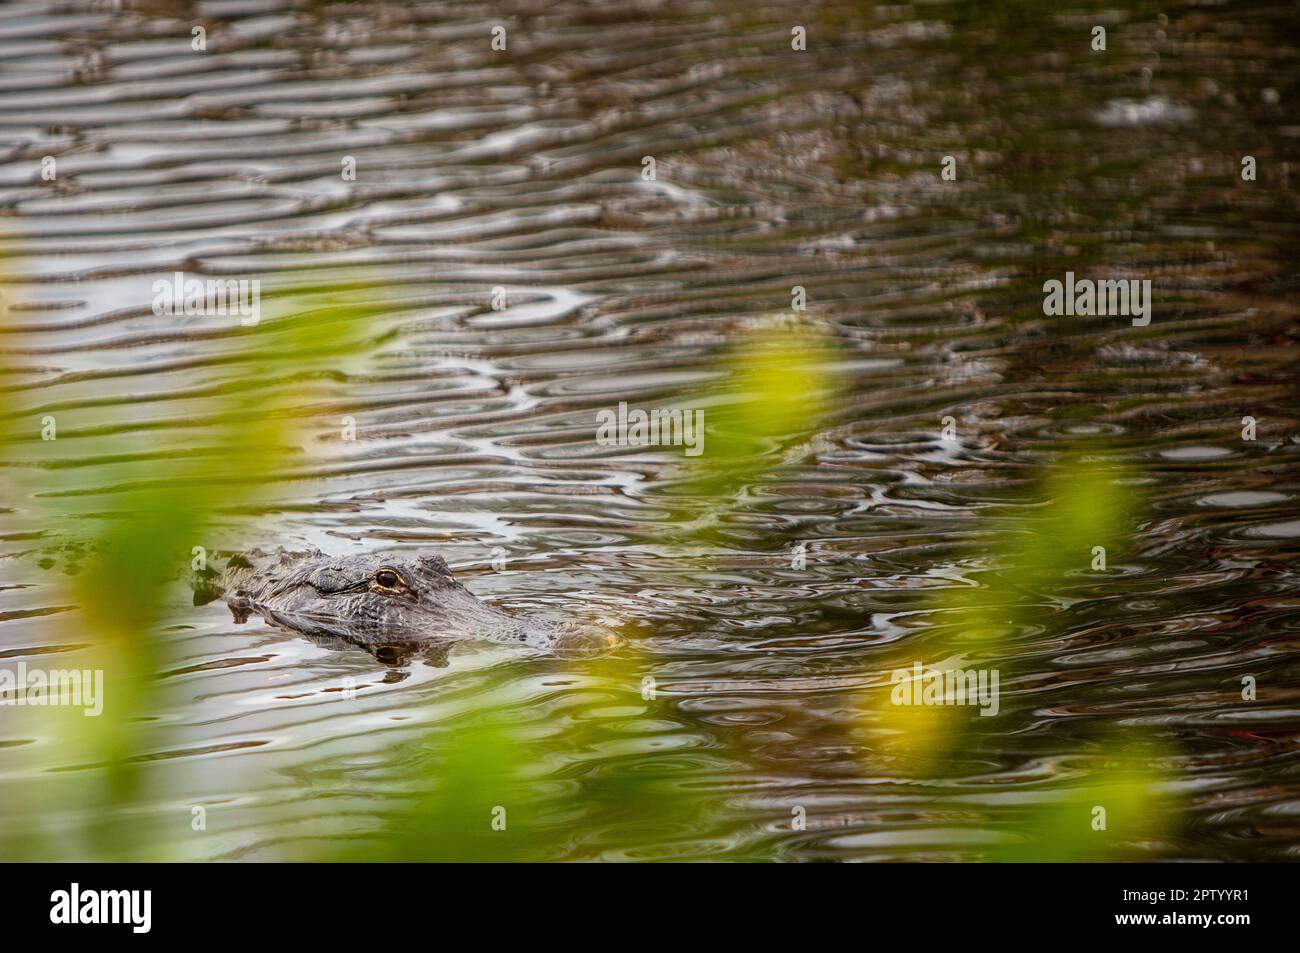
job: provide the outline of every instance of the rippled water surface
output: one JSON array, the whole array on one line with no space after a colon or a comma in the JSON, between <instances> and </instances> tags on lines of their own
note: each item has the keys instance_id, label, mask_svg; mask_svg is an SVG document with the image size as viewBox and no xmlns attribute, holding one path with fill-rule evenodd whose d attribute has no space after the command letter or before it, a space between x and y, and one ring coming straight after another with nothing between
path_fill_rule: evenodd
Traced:
<instances>
[{"instance_id":1,"label":"rippled water surface","mask_svg":"<svg viewBox=\"0 0 1300 953\"><path fill-rule=\"evenodd\" d=\"M1040 3L330 3L260 0L77 2L0 6L0 82L5 478L0 520L0 656L6 665L86 665L90 624L75 597L82 547L182 460L205 458L222 434L275 417L299 422L302 436L218 485L256 484L256 502L227 505L197 543L218 550L285 545L333 552L433 548L480 598L505 608L607 619L623 628L631 671L655 679L655 698L593 686L582 662L485 642L393 668L358 650L335 651L168 589L169 615L145 632L161 692L136 719L137 796L95 810L95 822L156 831L133 848L138 857L276 859L375 836L439 764L434 744L502 710L527 738L529 783L565 836L556 859L985 859L1064 785L1096 774L1112 737L1152 738L1178 815L1137 845L1148 858L1289 860L1300 852L1300 554L1296 179L1299 16L1287 2L1081 6L1052 14ZM878 749L855 698L936 645L935 591L974 585L1037 509L1023 501L1042 467L1079 440L1128 462L1144 507L1108 573L1062 595L1030 594L1045 621L1014 633L1000 716L935 770ZM807 289L807 317L832 333L842 390L816 428L767 445L768 464L688 547L672 532L710 519L679 483L689 463L679 449L603 447L593 439L599 409L708 401L725 348L790 309L793 285ZM61 744L46 711L0 708L0 838L40 834L60 858L89 855L80 831L105 771ZM345 353L257 372L246 357L269 344L276 295L343 282L365 317L347 320ZM152 283L174 274L260 278L269 316L250 330L223 316L155 316ZM584 808L582 784L643 769L704 804L694 823L631 821ZM1065 274L1150 279L1154 318L1043 316L1041 286ZM574 751L566 734L597 720L605 741ZM1089 49L1092 25L1108 27L1107 52ZM791 26L807 27L808 50L791 50ZM190 50L193 25L206 27L207 52ZM191 829L192 806L208 808L206 831ZM507 51L491 49L493 26L507 27ZM45 416L57 420L58 440L39 439ZM1257 180L1241 180L1244 155L1256 157ZM1259 683L1255 702L1240 699L1245 675Z\"/></svg>"}]
</instances>

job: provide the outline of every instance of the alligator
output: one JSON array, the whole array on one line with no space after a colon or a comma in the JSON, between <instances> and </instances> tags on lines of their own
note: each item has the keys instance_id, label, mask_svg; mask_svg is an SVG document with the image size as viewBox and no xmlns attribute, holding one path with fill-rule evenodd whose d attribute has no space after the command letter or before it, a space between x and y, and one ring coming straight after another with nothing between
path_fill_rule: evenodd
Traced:
<instances>
[{"instance_id":1,"label":"alligator","mask_svg":"<svg viewBox=\"0 0 1300 953\"><path fill-rule=\"evenodd\" d=\"M229 555L221 571L211 566L193 574L194 603L199 606L223 597L237 623L245 623L254 612L269 623L334 647L357 646L388 663L400 663L415 652L431 659L444 657L447 645L473 639L522 644L564 655L591 655L617 646L618 638L610 629L593 622L515 615L485 604L454 578L444 558L434 554L362 554L332 557L318 550L262 552Z\"/></svg>"}]
</instances>

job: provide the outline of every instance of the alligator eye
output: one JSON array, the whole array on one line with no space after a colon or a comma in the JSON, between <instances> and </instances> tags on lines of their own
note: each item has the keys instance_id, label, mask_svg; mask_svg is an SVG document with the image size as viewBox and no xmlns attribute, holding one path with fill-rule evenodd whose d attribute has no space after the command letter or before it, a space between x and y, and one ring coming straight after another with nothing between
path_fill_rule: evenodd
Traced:
<instances>
[{"instance_id":1,"label":"alligator eye","mask_svg":"<svg viewBox=\"0 0 1300 953\"><path fill-rule=\"evenodd\" d=\"M397 589L402 583L401 577L395 571L388 569L381 569L376 572L374 577L375 581L380 587L388 589Z\"/></svg>"}]
</instances>

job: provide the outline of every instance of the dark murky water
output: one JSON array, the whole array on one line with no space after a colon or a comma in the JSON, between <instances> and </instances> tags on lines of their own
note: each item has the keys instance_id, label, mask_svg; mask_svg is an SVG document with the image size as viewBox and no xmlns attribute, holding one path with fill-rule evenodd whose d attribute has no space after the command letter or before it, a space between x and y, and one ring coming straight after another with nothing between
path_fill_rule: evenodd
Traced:
<instances>
[{"instance_id":1,"label":"dark murky water","mask_svg":"<svg viewBox=\"0 0 1300 953\"><path fill-rule=\"evenodd\" d=\"M254 403L275 384L230 360L241 332L227 317L155 317L151 283L173 273L260 278L268 289L379 270L385 279L357 296L379 307L335 364L300 369L315 389L286 411L316 435L268 461L257 512L226 512L206 546L436 547L481 598L507 606L622 619L659 698L618 700L588 689L575 662L481 644L395 679L363 652L335 652L171 593L180 622L143 635L160 645L163 700L138 727L146 793L112 823L176 817L176 838L139 847L140 856L261 859L302 855L331 833L372 833L401 798L412 742L434 725L451 732L503 704L527 730L539 786L665 760L716 808L694 829L630 827L576 811L567 858L978 859L1059 781L1088 775L1106 732L1153 734L1182 807L1176 824L1142 842L1150 858L1295 859L1300 846L1300 554L1296 168L1300 17L1291 3L1193 3L1049 14L1047 4L447 3L140 2L115 13L107 3L11 3L0 9L0 191L4 208L6 499L0 515L0 655L6 663L82 665L86 624L66 593L69 552L171 458L202 454L228 420L219 398L236 390ZM927 778L847 732L854 692L881 682L909 639L922 659L932 635L926 593L967 582L1023 517L1013 504L1068 437L1100 436L1140 472L1151 503L1114 574L1065 607L1060 629L1016 633L1017 677L1004 687L1000 727ZM625 401L649 408L710 385L723 346L790 305L793 284L842 344L847 387L819 432L784 446L718 525L716 544L681 555L664 532L699 513L673 491L681 451L608 449L593 442L596 411ZM0 708L0 833L42 830L66 857L86 856L76 832L99 769L73 762L39 711ZM1041 284L1066 273L1152 280L1153 319L1043 316ZM569 725L599 716L618 739L577 759L553 755ZM192 804L209 806L208 831L190 831ZM1093 24L1108 27L1108 52L1088 48ZM208 52L189 50L193 24L207 26ZM355 417L358 442L337 440L342 416ZM808 51L790 50L794 24L808 27ZM1243 675L1259 679L1257 701L1239 699ZM58 441L38 439L45 415L58 419ZM495 24L507 26L508 51L490 49ZM794 803L807 809L807 830L790 830ZM41 181L41 157L57 158L57 179ZM1257 158L1257 181L1241 180L1244 155ZM791 568L790 547L803 542L808 566ZM957 181L940 178L943 156L956 158ZM940 439L943 417L955 417L958 440ZM1242 417L1257 418L1257 440L1242 440Z\"/></svg>"}]
</instances>

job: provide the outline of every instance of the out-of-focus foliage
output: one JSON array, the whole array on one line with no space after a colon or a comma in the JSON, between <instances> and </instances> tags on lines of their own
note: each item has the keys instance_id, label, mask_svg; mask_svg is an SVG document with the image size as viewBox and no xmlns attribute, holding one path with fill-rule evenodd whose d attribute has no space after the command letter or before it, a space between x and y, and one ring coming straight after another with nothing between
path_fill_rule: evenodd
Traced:
<instances>
[{"instance_id":1,"label":"out-of-focus foliage","mask_svg":"<svg viewBox=\"0 0 1300 953\"><path fill-rule=\"evenodd\" d=\"M1016 635L1026 631L1062 629L1067 605L1103 577L1102 558L1110 566L1123 552L1140 505L1131 471L1100 454L1077 451L1065 454L1045 476L1027 515L995 539L984 570L970 574L975 584L945 587L932 597L928 617L937 624L927 632L925 671L996 670L999 677L999 715L987 719L971 704L906 705L892 703L893 683L871 690L863 700L867 745L873 752L917 776L950 773L953 756L994 740L1014 751L1014 736L1008 734L1006 713L1015 709L1015 696L1006 694L1027 666L1017 656ZM1088 782L1049 782L1049 806L1031 811L1026 823L1001 818L1013 845L997 853L996 860L1061 860L1119 859L1135 841L1162 833L1167 810L1154 750L1138 736L1110 746L1111 759ZM912 669L919 651L909 645L898 649L896 669ZM1094 828L1092 810L1106 808L1106 828Z\"/></svg>"},{"instance_id":2,"label":"out-of-focus foliage","mask_svg":"<svg viewBox=\"0 0 1300 953\"><path fill-rule=\"evenodd\" d=\"M357 861L547 861L582 855L582 831L607 831L610 826L671 836L673 832L693 833L707 812L705 799L685 784L689 780L663 756L653 768L634 758L610 763L598 754L622 738L609 727L616 714L647 710L651 704L641 696L644 661L627 648L616 655L576 663L582 694L602 699L585 717L568 722L557 736L531 739L524 730L509 723L509 705L478 713L471 723L430 728L409 760L418 765L409 780L413 798L392 815L381 835L356 848L332 846L314 859ZM558 793L533 777L558 761L566 765L567 785Z\"/></svg>"},{"instance_id":3,"label":"out-of-focus foliage","mask_svg":"<svg viewBox=\"0 0 1300 953\"><path fill-rule=\"evenodd\" d=\"M1167 834L1177 813L1175 799L1166 791L1167 777L1158 767L1162 752L1140 743L1113 738L1106 746L1107 753L1090 778L1083 784L1053 783L1050 802L1031 813L1027 823L1008 824L1012 835L1007 842L993 853L992 859L1009 862L1081 862L1130 860L1139 856L1138 847L1143 842Z\"/></svg>"},{"instance_id":4,"label":"out-of-focus foliage","mask_svg":"<svg viewBox=\"0 0 1300 953\"><path fill-rule=\"evenodd\" d=\"M784 446L820 429L840 384L835 361L842 356L829 334L810 325L777 324L755 332L733 345L719 365L723 376L720 386L706 396L712 399L706 413L707 441L689 482L690 489L722 505L734 492L758 479L775 464L781 462Z\"/></svg>"},{"instance_id":5,"label":"out-of-focus foliage","mask_svg":"<svg viewBox=\"0 0 1300 953\"><path fill-rule=\"evenodd\" d=\"M0 434L6 466L0 472L7 492L57 540L76 530L90 537L70 541L86 556L78 574L61 577L63 600L81 608L69 621L68 642L91 645L76 667L103 670L103 714L85 718L79 710L47 708L52 737L61 759L72 766L97 766L76 789L76 803L58 805L68 816L82 819L86 829L37 830L2 848L13 858L76 854L92 859L140 859L145 846L128 836L118 817L149 798L143 770L149 752L141 748L141 728L160 704L158 675L170 662L166 640L157 636L175 607L176 582L191 570L194 546L208 547L205 533L215 514L249 504L281 455L311 440L311 421L292 411L314 400L313 367L335 366L366 334L367 310L350 303L352 283L336 283L328 287L301 286L276 299L258 326L231 328L232 348L201 452L166 445L166 439L147 431L110 437L78 433L70 414L62 414L57 440L40 441L39 419L24 407L24 391L13 392ZM12 356L2 377L11 384L21 373L20 356ZM58 838L71 849L45 851L47 838ZM109 487L91 484L109 467L113 476ZM167 844L168 838L150 838L150 843Z\"/></svg>"}]
</instances>

